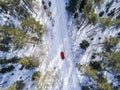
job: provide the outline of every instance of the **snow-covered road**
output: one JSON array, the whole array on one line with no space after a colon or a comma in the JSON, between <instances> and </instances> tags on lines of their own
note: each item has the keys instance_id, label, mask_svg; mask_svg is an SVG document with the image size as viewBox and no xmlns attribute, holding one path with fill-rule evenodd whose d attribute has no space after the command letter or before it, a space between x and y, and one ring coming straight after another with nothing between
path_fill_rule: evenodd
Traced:
<instances>
[{"instance_id":1,"label":"snow-covered road","mask_svg":"<svg viewBox=\"0 0 120 90\"><path fill-rule=\"evenodd\" d=\"M75 60L74 56L72 52L71 41L69 34L70 30L69 31L68 20L68 16L67 12L65 8L66 8L66 4L67 0L51 0L51 7L47 10L50 10L51 14L49 17L42 11L45 9L40 10L36 19L40 21L43 25L45 25L48 30L46 38L45 38L48 49L49 55L48 53L48 58L44 60L42 65L41 66L40 71L43 71L41 72L46 73L48 71L52 71L52 75L53 74L55 73L57 76L54 80L52 85L50 85L49 81L52 81L53 79L51 75L49 80L44 80L43 84L40 87L41 88L42 86L43 90L81 90L80 82L77 73L76 66L74 62ZM60 54L62 50L65 54L65 58L66 59L62 60ZM45 83L48 82L47 86L49 83L48 89L45 89ZM41 2L39 0L40 4L41 8L42 8ZM49 76L45 76L48 77L50 77Z\"/></svg>"},{"instance_id":2,"label":"snow-covered road","mask_svg":"<svg viewBox=\"0 0 120 90\"><path fill-rule=\"evenodd\" d=\"M51 58L50 63L50 67L56 67L57 70L58 68L57 72L59 75L59 77L57 81L56 80L56 84L54 88L53 86L53 90L57 90L55 89L62 90L80 90L80 85L76 70L75 64L74 61L73 63L74 59L71 49L71 45L70 38L68 35L69 32L67 22L68 22L67 19L68 19L66 9L65 11L66 4L65 6L66 1L64 0L53 0L51 1L52 3L52 7L51 7L53 11L52 12L52 16L55 20L54 26L52 30L53 30L53 38L54 39L50 40L50 44L51 44L49 48L50 48L50 51L51 55L50 53ZM65 59L63 60L61 59L60 54L61 51L64 51L65 53Z\"/></svg>"}]
</instances>

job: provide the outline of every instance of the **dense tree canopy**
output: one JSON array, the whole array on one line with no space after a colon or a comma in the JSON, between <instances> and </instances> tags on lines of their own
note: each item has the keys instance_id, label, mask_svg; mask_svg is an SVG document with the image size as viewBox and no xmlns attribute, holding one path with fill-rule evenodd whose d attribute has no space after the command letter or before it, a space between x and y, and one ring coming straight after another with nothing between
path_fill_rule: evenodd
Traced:
<instances>
[{"instance_id":1,"label":"dense tree canopy","mask_svg":"<svg viewBox=\"0 0 120 90\"><path fill-rule=\"evenodd\" d=\"M28 39L27 35L24 35L26 34L22 31L24 30L16 29L18 28L14 29L12 28L7 26L4 26L0 27L0 33L4 34L3 35L2 37L5 38L9 38L9 39L4 39L8 41L3 41L5 42L9 42L10 38L12 40L11 44L12 43L13 43L15 47L20 47L24 45L27 41ZM5 35L5 36L4 37L4 35Z\"/></svg>"}]
</instances>

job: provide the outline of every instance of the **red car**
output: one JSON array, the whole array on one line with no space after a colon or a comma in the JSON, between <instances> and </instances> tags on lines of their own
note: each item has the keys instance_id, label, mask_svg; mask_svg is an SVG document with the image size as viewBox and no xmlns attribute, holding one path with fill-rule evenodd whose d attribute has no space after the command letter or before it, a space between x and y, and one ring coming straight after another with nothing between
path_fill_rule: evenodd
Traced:
<instances>
[{"instance_id":1,"label":"red car","mask_svg":"<svg viewBox=\"0 0 120 90\"><path fill-rule=\"evenodd\" d=\"M64 52L62 52L60 53L61 59L65 59Z\"/></svg>"}]
</instances>

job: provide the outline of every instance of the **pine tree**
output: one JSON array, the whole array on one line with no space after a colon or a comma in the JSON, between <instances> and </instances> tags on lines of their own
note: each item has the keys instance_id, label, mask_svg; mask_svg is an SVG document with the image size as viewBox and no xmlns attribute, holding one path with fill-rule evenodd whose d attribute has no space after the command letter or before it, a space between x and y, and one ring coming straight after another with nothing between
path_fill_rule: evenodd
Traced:
<instances>
[{"instance_id":1,"label":"pine tree","mask_svg":"<svg viewBox=\"0 0 120 90\"><path fill-rule=\"evenodd\" d=\"M24 57L20 59L19 64L20 64L27 69L33 69L39 66L39 62L38 58L32 57Z\"/></svg>"},{"instance_id":2,"label":"pine tree","mask_svg":"<svg viewBox=\"0 0 120 90\"><path fill-rule=\"evenodd\" d=\"M81 44L80 42L80 47L83 49L87 49L87 48L89 45L88 41L84 40L83 40Z\"/></svg>"},{"instance_id":3,"label":"pine tree","mask_svg":"<svg viewBox=\"0 0 120 90\"><path fill-rule=\"evenodd\" d=\"M120 68L119 70L120 66L120 52L111 52L113 53L108 53L106 54L107 56L108 61L109 59L108 63L108 67L112 67L113 71L115 71L120 72Z\"/></svg>"},{"instance_id":4,"label":"pine tree","mask_svg":"<svg viewBox=\"0 0 120 90\"><path fill-rule=\"evenodd\" d=\"M108 83L107 79L105 79L102 75L102 78L99 77L98 79L101 79L100 83L98 80L98 90L112 90L112 86Z\"/></svg>"},{"instance_id":5,"label":"pine tree","mask_svg":"<svg viewBox=\"0 0 120 90\"><path fill-rule=\"evenodd\" d=\"M28 31L36 32L40 38L41 38L41 37L43 33L43 26L38 22L34 20L36 19L32 18L30 18L26 20L23 20L21 24L24 29Z\"/></svg>"},{"instance_id":6,"label":"pine tree","mask_svg":"<svg viewBox=\"0 0 120 90\"><path fill-rule=\"evenodd\" d=\"M105 50L108 52L110 52L119 42L118 38L110 36L109 38L105 38L104 45Z\"/></svg>"},{"instance_id":7,"label":"pine tree","mask_svg":"<svg viewBox=\"0 0 120 90\"><path fill-rule=\"evenodd\" d=\"M94 25L98 22L98 18L96 13L93 12L92 11L90 15L89 13L88 19L89 21L88 22L93 24Z\"/></svg>"},{"instance_id":8,"label":"pine tree","mask_svg":"<svg viewBox=\"0 0 120 90\"><path fill-rule=\"evenodd\" d=\"M97 77L96 72L97 74L96 70L92 69L90 66L86 66L84 67L85 69L85 74L89 76L90 77L92 77L95 81Z\"/></svg>"},{"instance_id":9,"label":"pine tree","mask_svg":"<svg viewBox=\"0 0 120 90\"><path fill-rule=\"evenodd\" d=\"M1 30L0 31L4 33L5 34L7 35L5 36L10 36L12 40L12 44L13 43L15 47L21 47L26 43L28 39L27 35L24 34L26 33L22 31L24 30L17 29L19 28L13 29L10 27L5 26L1 27Z\"/></svg>"},{"instance_id":10,"label":"pine tree","mask_svg":"<svg viewBox=\"0 0 120 90\"><path fill-rule=\"evenodd\" d=\"M8 87L8 89L6 90L23 90L25 85L23 81L24 80L19 80L21 81L16 81L12 86Z\"/></svg>"},{"instance_id":11,"label":"pine tree","mask_svg":"<svg viewBox=\"0 0 120 90\"><path fill-rule=\"evenodd\" d=\"M103 28L109 27L112 23L110 18L102 18L100 19L101 25Z\"/></svg>"},{"instance_id":12,"label":"pine tree","mask_svg":"<svg viewBox=\"0 0 120 90\"><path fill-rule=\"evenodd\" d=\"M112 22L115 27L118 28L120 27L120 19L115 19L117 20L113 20L113 22Z\"/></svg>"},{"instance_id":13,"label":"pine tree","mask_svg":"<svg viewBox=\"0 0 120 90\"><path fill-rule=\"evenodd\" d=\"M103 0L94 0L94 4L100 8L101 4L102 2L103 4Z\"/></svg>"},{"instance_id":14,"label":"pine tree","mask_svg":"<svg viewBox=\"0 0 120 90\"><path fill-rule=\"evenodd\" d=\"M41 75L40 71L35 72L32 76L32 80L38 80L39 79Z\"/></svg>"},{"instance_id":15,"label":"pine tree","mask_svg":"<svg viewBox=\"0 0 120 90\"><path fill-rule=\"evenodd\" d=\"M85 16L88 17L91 11L95 11L93 9L93 2L94 1L90 0L89 1L85 6L83 10L82 10Z\"/></svg>"}]
</instances>

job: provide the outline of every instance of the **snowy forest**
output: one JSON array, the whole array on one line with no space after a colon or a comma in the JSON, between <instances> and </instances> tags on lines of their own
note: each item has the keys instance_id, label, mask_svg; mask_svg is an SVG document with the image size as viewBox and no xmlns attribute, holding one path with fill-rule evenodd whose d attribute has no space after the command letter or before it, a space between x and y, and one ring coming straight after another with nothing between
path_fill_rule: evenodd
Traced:
<instances>
[{"instance_id":1,"label":"snowy forest","mask_svg":"<svg viewBox=\"0 0 120 90\"><path fill-rule=\"evenodd\" d=\"M0 0L0 90L120 90L120 0Z\"/></svg>"}]
</instances>

